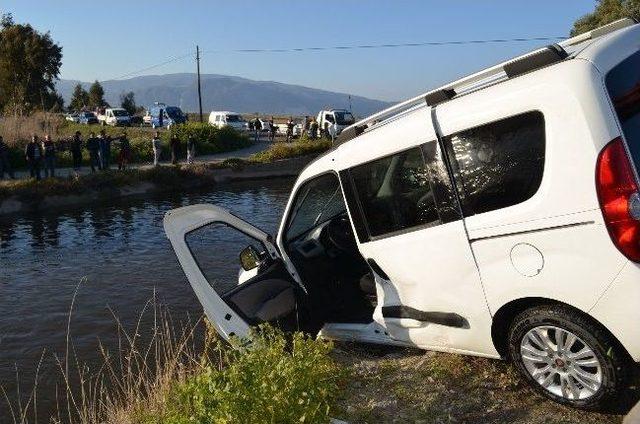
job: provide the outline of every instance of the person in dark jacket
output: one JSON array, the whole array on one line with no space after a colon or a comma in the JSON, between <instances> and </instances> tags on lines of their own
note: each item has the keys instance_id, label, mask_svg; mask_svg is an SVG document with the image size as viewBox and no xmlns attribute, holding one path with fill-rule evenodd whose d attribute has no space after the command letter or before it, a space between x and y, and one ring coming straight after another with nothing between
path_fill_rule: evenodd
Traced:
<instances>
[{"instance_id":1,"label":"person in dark jacket","mask_svg":"<svg viewBox=\"0 0 640 424\"><path fill-rule=\"evenodd\" d=\"M25 156L29 169L31 178L41 179L41 165L43 154L41 146L36 135L33 135L30 142L26 145L25 150Z\"/></svg>"},{"instance_id":2,"label":"person in dark jacket","mask_svg":"<svg viewBox=\"0 0 640 424\"><path fill-rule=\"evenodd\" d=\"M4 141L2 136L0 136L0 180L4 178L4 174L7 173L10 178L14 180L14 176L9 157L9 147Z\"/></svg>"},{"instance_id":3,"label":"person in dark jacket","mask_svg":"<svg viewBox=\"0 0 640 424\"><path fill-rule=\"evenodd\" d=\"M94 132L91 132L88 138L86 143L86 147L89 153L90 164L92 172L96 172L96 168L101 169L100 159L99 158L99 154L100 146L99 141L96 137Z\"/></svg>"},{"instance_id":4,"label":"person in dark jacket","mask_svg":"<svg viewBox=\"0 0 640 424\"><path fill-rule=\"evenodd\" d=\"M257 116L253 122L254 124L255 137L254 135L254 141L257 142L259 141L260 132L262 129L262 123L258 117Z\"/></svg>"},{"instance_id":5,"label":"person in dark jacket","mask_svg":"<svg viewBox=\"0 0 640 424\"><path fill-rule=\"evenodd\" d=\"M292 117L288 120L287 125L286 138L286 142L291 142L293 139L293 129L294 131L295 124Z\"/></svg>"},{"instance_id":6,"label":"person in dark jacket","mask_svg":"<svg viewBox=\"0 0 640 424\"><path fill-rule=\"evenodd\" d=\"M99 146L100 164L102 170L107 170L110 168L111 146L111 137L107 136L105 130L101 130L99 137Z\"/></svg>"},{"instance_id":7,"label":"person in dark jacket","mask_svg":"<svg viewBox=\"0 0 640 424\"><path fill-rule=\"evenodd\" d=\"M80 131L76 131L71 141L70 146L73 162L73 169L77 174L80 170L82 162L82 142L81 135Z\"/></svg>"},{"instance_id":8,"label":"person in dark jacket","mask_svg":"<svg viewBox=\"0 0 640 424\"><path fill-rule=\"evenodd\" d=\"M274 117L272 116L268 123L269 127L269 140L270 142L274 142L275 138L275 133L276 135L277 128L274 121Z\"/></svg>"},{"instance_id":9,"label":"person in dark jacket","mask_svg":"<svg viewBox=\"0 0 640 424\"><path fill-rule=\"evenodd\" d=\"M178 155L179 153L180 141L176 134L172 135L170 140L171 158L172 164L176 165L178 162Z\"/></svg>"},{"instance_id":10,"label":"person in dark jacket","mask_svg":"<svg viewBox=\"0 0 640 424\"><path fill-rule=\"evenodd\" d=\"M194 163L196 152L196 145L194 137L190 135L188 138L187 145L187 162L190 164Z\"/></svg>"},{"instance_id":11,"label":"person in dark jacket","mask_svg":"<svg viewBox=\"0 0 640 424\"><path fill-rule=\"evenodd\" d=\"M45 178L51 178L55 177L56 157L56 147L49 134L47 134L44 141L42 143L42 149L44 157L44 162Z\"/></svg>"},{"instance_id":12,"label":"person in dark jacket","mask_svg":"<svg viewBox=\"0 0 640 424\"><path fill-rule=\"evenodd\" d=\"M118 170L125 170L130 160L131 156L131 145L126 132L123 131L119 139L119 147L120 149L118 157Z\"/></svg>"}]
</instances>

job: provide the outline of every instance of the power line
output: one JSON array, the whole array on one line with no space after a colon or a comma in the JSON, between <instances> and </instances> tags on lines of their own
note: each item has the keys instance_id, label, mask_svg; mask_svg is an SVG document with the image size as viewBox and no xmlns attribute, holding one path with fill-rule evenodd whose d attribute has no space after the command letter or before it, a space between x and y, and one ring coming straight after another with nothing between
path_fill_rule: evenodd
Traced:
<instances>
[{"instance_id":1,"label":"power line","mask_svg":"<svg viewBox=\"0 0 640 424\"><path fill-rule=\"evenodd\" d=\"M502 39L470 40L430 41L425 42L373 44L353 45L317 46L286 48L235 49L219 50L211 50L201 51L200 54L227 53L294 53L312 51L310 52L337 50L378 49L418 47L432 46L496 44L543 41L554 41L566 39L568 37L558 36L553 37L508 38ZM183 55L170 58L162 62L121 75L111 79L116 80L126 78L176 62L191 57L195 59L194 53L188 53Z\"/></svg>"},{"instance_id":2,"label":"power line","mask_svg":"<svg viewBox=\"0 0 640 424\"><path fill-rule=\"evenodd\" d=\"M483 40L465 40L443 41L434 41L410 43L384 44L328 46L301 47L297 48L276 48L254 49L207 50L201 53L282 53L312 51L343 50L366 49L391 48L411 47L434 46L457 45L480 44L544 41L555 41L565 39L568 37L533 37L531 38L491 39Z\"/></svg>"}]
</instances>

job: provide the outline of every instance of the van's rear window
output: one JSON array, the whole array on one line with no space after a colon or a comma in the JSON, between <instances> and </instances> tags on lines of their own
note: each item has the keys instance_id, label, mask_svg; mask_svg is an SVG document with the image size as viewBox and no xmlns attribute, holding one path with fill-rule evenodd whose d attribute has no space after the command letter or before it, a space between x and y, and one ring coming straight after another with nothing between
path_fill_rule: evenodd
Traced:
<instances>
[{"instance_id":1,"label":"van's rear window","mask_svg":"<svg viewBox=\"0 0 640 424\"><path fill-rule=\"evenodd\" d=\"M609 72L606 78L606 86L613 102L627 142L637 170L640 170L640 52L636 52L619 64Z\"/></svg>"}]
</instances>

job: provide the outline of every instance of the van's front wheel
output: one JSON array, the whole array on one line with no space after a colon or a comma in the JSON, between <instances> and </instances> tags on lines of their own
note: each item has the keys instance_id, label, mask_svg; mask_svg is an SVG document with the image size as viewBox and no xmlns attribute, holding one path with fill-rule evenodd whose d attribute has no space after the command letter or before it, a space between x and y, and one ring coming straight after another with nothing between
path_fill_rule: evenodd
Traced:
<instances>
[{"instance_id":1,"label":"van's front wheel","mask_svg":"<svg viewBox=\"0 0 640 424\"><path fill-rule=\"evenodd\" d=\"M580 408L591 409L599 409L605 407L624 386L624 369L627 361L617 344L603 328L580 313L563 306L543 306L524 311L515 318L510 328L509 345L510 356L521 373L541 394L560 403Z\"/></svg>"}]
</instances>

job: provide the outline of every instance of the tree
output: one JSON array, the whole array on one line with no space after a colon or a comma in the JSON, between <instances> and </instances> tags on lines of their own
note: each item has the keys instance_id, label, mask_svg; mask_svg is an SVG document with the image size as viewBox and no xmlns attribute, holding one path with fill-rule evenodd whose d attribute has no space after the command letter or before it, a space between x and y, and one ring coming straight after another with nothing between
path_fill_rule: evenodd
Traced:
<instances>
[{"instance_id":1,"label":"tree","mask_svg":"<svg viewBox=\"0 0 640 424\"><path fill-rule=\"evenodd\" d=\"M122 93L120 97L121 107L127 111L130 115L134 115L138 109L135 101L135 97L134 92L131 91L127 93Z\"/></svg>"},{"instance_id":2,"label":"tree","mask_svg":"<svg viewBox=\"0 0 640 424\"><path fill-rule=\"evenodd\" d=\"M622 18L630 17L640 21L640 0L599 0L594 11L594 12L579 18L574 24L571 34L573 36L583 33Z\"/></svg>"},{"instance_id":3,"label":"tree","mask_svg":"<svg viewBox=\"0 0 640 424\"><path fill-rule=\"evenodd\" d=\"M34 109L45 106L45 99L51 99L55 92L55 82L58 78L62 61L62 48L53 41L49 33L40 33L28 24L16 24L11 14L5 14L0 17L0 106L3 110L19 114L27 113Z\"/></svg>"},{"instance_id":4,"label":"tree","mask_svg":"<svg viewBox=\"0 0 640 424\"><path fill-rule=\"evenodd\" d=\"M71 100L69 104L69 109L75 111L79 111L87 107L89 103L89 93L84 89L79 82L74 88Z\"/></svg>"},{"instance_id":5,"label":"tree","mask_svg":"<svg viewBox=\"0 0 640 424\"><path fill-rule=\"evenodd\" d=\"M52 112L64 112L64 100L62 96L58 93L56 91L52 91L47 93L43 95L42 104L44 110Z\"/></svg>"},{"instance_id":6,"label":"tree","mask_svg":"<svg viewBox=\"0 0 640 424\"><path fill-rule=\"evenodd\" d=\"M103 107L108 106L104 98L104 90L101 84L97 80L89 87L88 98L88 105L90 109L95 109Z\"/></svg>"}]
</instances>

